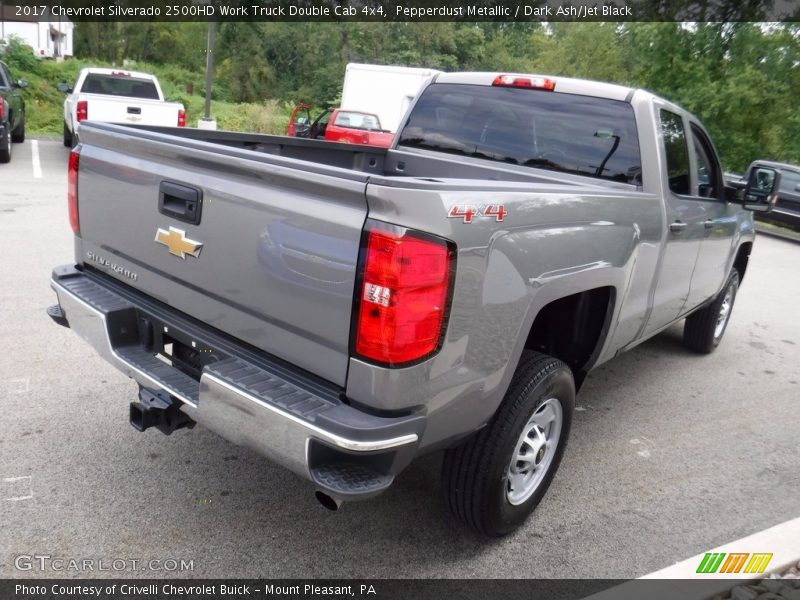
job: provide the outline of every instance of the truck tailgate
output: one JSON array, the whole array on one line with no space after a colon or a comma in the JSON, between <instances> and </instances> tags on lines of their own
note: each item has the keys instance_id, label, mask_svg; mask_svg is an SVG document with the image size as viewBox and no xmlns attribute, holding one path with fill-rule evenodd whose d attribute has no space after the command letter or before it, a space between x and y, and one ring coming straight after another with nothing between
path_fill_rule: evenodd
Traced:
<instances>
[{"instance_id":1,"label":"truck tailgate","mask_svg":"<svg viewBox=\"0 0 800 600\"><path fill-rule=\"evenodd\" d=\"M88 119L102 122L115 123L129 123L168 126L177 126L180 107L178 103L167 102L128 97L116 97L108 95L80 93L79 100L86 100L88 107Z\"/></svg>"},{"instance_id":2,"label":"truck tailgate","mask_svg":"<svg viewBox=\"0 0 800 600\"><path fill-rule=\"evenodd\" d=\"M80 227L79 252L84 264L109 274L159 300L257 348L311 371L342 387L345 383L349 350L350 321L360 237L366 216L365 174L305 162L308 170L283 166L288 159L150 132L129 132L118 126L90 125L82 130L78 195ZM197 193L199 220L197 225L167 213L180 208ZM159 197L164 194L166 209L160 208Z\"/></svg>"}]
</instances>

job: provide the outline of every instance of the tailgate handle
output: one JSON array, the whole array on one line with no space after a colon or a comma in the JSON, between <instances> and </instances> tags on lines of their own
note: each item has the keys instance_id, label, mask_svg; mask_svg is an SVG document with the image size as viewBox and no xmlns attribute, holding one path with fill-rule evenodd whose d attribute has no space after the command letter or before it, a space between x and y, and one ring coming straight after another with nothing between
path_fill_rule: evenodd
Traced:
<instances>
[{"instance_id":1,"label":"tailgate handle","mask_svg":"<svg viewBox=\"0 0 800 600\"><path fill-rule=\"evenodd\" d=\"M178 220L196 225L200 224L202 203L202 191L196 188L168 181L162 181L159 188L159 209L160 213Z\"/></svg>"},{"instance_id":2,"label":"tailgate handle","mask_svg":"<svg viewBox=\"0 0 800 600\"><path fill-rule=\"evenodd\" d=\"M128 107L127 109L127 113L130 114L140 115L141 113L141 108L139 107Z\"/></svg>"}]
</instances>

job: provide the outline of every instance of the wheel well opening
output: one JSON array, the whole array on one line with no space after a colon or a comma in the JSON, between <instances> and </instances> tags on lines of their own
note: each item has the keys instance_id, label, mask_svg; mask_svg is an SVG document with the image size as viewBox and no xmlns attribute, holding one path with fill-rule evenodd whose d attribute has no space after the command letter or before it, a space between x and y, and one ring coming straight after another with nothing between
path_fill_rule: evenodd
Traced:
<instances>
[{"instance_id":1,"label":"wheel well opening","mask_svg":"<svg viewBox=\"0 0 800 600\"><path fill-rule=\"evenodd\" d=\"M740 247L735 258L733 267L734 266L738 273L740 282L743 280L749 259L749 256L752 249L752 242L745 242Z\"/></svg>"},{"instance_id":2,"label":"wheel well opening","mask_svg":"<svg viewBox=\"0 0 800 600\"><path fill-rule=\"evenodd\" d=\"M575 378L576 387L580 387L591 365L596 359L602 342L607 332L613 304L614 291L613 287L601 287L571 295L554 301L544 307L537 315L525 344L526 348L538 351L560 359L570 367Z\"/></svg>"}]
</instances>

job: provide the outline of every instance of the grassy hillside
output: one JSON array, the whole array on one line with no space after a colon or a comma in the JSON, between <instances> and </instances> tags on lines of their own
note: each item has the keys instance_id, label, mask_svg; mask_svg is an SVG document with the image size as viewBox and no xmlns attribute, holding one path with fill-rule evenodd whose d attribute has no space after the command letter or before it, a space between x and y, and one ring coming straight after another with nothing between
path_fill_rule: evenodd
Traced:
<instances>
[{"instance_id":1,"label":"grassy hillside","mask_svg":"<svg viewBox=\"0 0 800 600\"><path fill-rule=\"evenodd\" d=\"M24 92L26 103L26 129L30 135L53 135L60 136L62 132L64 95L56 89L58 83L66 80L71 86L81 68L88 67L108 67L116 66L103 61L84 59L69 59L63 62L37 59L29 47L13 42L5 49L2 58L9 66L14 77L28 80L29 86ZM292 104L269 100L259 103L235 103L212 100L211 116L217 120L219 129L279 134L285 133L291 112ZM190 71L177 66L137 63L123 68L153 73L158 77L167 99L184 103L187 111L187 125L194 126L204 113L204 73ZM193 86L193 94L188 93L189 86Z\"/></svg>"}]
</instances>

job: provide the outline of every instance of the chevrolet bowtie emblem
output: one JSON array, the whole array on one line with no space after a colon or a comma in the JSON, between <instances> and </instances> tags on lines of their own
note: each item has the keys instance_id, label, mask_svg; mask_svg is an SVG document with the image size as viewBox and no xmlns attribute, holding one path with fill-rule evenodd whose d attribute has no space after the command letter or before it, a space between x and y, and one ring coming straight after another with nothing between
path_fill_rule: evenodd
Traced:
<instances>
[{"instance_id":1,"label":"chevrolet bowtie emblem","mask_svg":"<svg viewBox=\"0 0 800 600\"><path fill-rule=\"evenodd\" d=\"M199 242L186 238L186 232L169 226L169 230L158 228L155 240L158 243L166 245L169 249L170 253L185 260L187 254L198 258L203 245Z\"/></svg>"}]
</instances>

